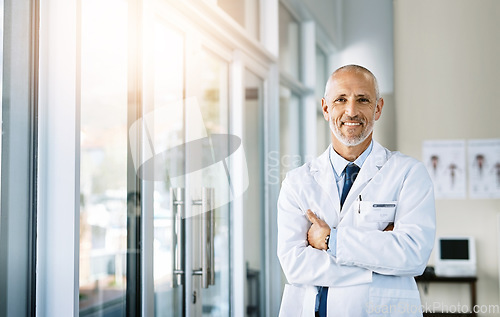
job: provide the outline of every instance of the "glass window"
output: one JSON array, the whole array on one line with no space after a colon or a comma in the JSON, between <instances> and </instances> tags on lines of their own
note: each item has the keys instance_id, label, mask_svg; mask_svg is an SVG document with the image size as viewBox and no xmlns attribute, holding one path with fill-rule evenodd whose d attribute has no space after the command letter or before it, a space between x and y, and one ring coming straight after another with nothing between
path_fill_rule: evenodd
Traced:
<instances>
[{"instance_id":1,"label":"glass window","mask_svg":"<svg viewBox=\"0 0 500 317\"><path fill-rule=\"evenodd\" d=\"M265 272L264 252L265 248L265 232L263 223L265 213L264 200L264 166L263 162L264 148L263 104L263 80L247 70L244 76L245 88L244 111L244 128L243 141L249 177L249 186L244 195L243 213L245 226L244 239L245 261L247 265L247 283L246 287L247 297L247 308L248 316L263 316L266 297L264 292Z\"/></svg>"},{"instance_id":2,"label":"glass window","mask_svg":"<svg viewBox=\"0 0 500 317\"><path fill-rule=\"evenodd\" d=\"M79 270L80 300L79 304L81 316L100 313L124 315L125 308L127 247L127 74L128 63L127 58L128 45L127 20L128 12L127 3L122 0L112 0L103 2L98 0L82 1L81 66L81 106L80 217L80 261Z\"/></svg>"},{"instance_id":3,"label":"glass window","mask_svg":"<svg viewBox=\"0 0 500 317\"><path fill-rule=\"evenodd\" d=\"M280 88L280 153L281 179L283 179L287 172L292 169L301 165L302 161L300 147L301 130L300 119L300 98L289 89L282 86Z\"/></svg>"},{"instance_id":4,"label":"glass window","mask_svg":"<svg viewBox=\"0 0 500 317\"><path fill-rule=\"evenodd\" d=\"M331 142L331 136L330 131L329 124L324 118L322 112L318 112L317 115L317 133L316 137L317 143L317 154L319 155L323 153L329 145Z\"/></svg>"},{"instance_id":5,"label":"glass window","mask_svg":"<svg viewBox=\"0 0 500 317\"><path fill-rule=\"evenodd\" d=\"M327 55L322 51L320 47L316 46L316 78L315 93L316 101L318 106L317 117L317 123L316 127L317 131L317 155L323 153L330 143L330 131L328 123L324 119L321 107L321 101L324 95L324 91L325 87L330 71L328 70Z\"/></svg>"},{"instance_id":6,"label":"glass window","mask_svg":"<svg viewBox=\"0 0 500 317\"><path fill-rule=\"evenodd\" d=\"M324 94L325 85L328 78L329 74L327 59L326 54L322 51L320 47L316 46L316 59L315 63L316 67L316 76L315 95L317 100L320 101Z\"/></svg>"},{"instance_id":7,"label":"glass window","mask_svg":"<svg viewBox=\"0 0 500 317\"><path fill-rule=\"evenodd\" d=\"M280 2L279 7L279 64L281 71L292 75L295 79L299 79L300 74L299 67L300 51L299 24L286 7Z\"/></svg>"},{"instance_id":8,"label":"glass window","mask_svg":"<svg viewBox=\"0 0 500 317\"><path fill-rule=\"evenodd\" d=\"M222 9L228 14L237 22L247 30L252 37L259 39L259 0L217 0L218 6Z\"/></svg>"}]
</instances>

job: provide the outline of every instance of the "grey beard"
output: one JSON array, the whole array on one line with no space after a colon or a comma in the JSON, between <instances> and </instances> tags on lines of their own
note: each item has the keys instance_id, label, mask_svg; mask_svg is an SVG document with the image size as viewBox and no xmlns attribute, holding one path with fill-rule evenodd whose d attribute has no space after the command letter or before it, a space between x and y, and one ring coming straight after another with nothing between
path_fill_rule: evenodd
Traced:
<instances>
[{"instance_id":1,"label":"grey beard","mask_svg":"<svg viewBox=\"0 0 500 317\"><path fill-rule=\"evenodd\" d=\"M342 133L334 124L332 119L330 117L329 123L330 129L335 136L340 142L346 146L356 146L364 142L373 130L373 123L371 126L367 126L361 133L360 135L353 138L348 138L344 135Z\"/></svg>"}]
</instances>

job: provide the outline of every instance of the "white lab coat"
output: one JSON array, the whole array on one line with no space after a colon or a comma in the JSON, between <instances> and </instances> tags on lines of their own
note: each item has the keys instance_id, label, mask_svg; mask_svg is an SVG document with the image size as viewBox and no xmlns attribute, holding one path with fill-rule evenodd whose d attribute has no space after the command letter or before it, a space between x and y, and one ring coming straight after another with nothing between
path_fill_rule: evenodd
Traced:
<instances>
[{"instance_id":1,"label":"white lab coat","mask_svg":"<svg viewBox=\"0 0 500 317\"><path fill-rule=\"evenodd\" d=\"M302 166L289 172L283 182L278 202L278 257L289 284L285 285L280 312L280 316L287 317L302 316L313 317L317 286L328 286L327 312L329 316L341 317L384 316L422 316L419 292L413 277L422 273L426 265L434 243L435 231L435 208L432 182L423 163L397 152L391 152L374 141L373 149L363 165L345 201L343 209L340 213L340 202L338 190L327 150L321 156ZM338 230L336 256L332 256L329 252L315 249L307 244L307 233L311 224L304 213L310 208L319 217ZM391 222L395 223L394 230L389 232L382 231Z\"/></svg>"}]
</instances>

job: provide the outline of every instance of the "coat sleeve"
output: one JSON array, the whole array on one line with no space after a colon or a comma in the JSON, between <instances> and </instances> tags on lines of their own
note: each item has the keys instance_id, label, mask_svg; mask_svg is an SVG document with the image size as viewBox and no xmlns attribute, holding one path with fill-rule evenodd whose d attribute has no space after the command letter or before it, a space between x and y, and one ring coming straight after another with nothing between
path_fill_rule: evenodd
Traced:
<instances>
[{"instance_id":1,"label":"coat sleeve","mask_svg":"<svg viewBox=\"0 0 500 317\"><path fill-rule=\"evenodd\" d=\"M351 226L339 227L337 234L337 263L350 266L355 266L368 269L380 274L402 276L415 276L423 273L434 244L435 232L435 202L432 182L423 164L419 162L410 168L405 178L399 196L396 214L394 230L386 232L374 230L368 231Z\"/></svg>"},{"instance_id":2,"label":"coat sleeve","mask_svg":"<svg viewBox=\"0 0 500 317\"><path fill-rule=\"evenodd\" d=\"M289 283L293 284L297 284L332 287L337 286L347 286L368 283L372 281L372 273L369 269L353 266L345 266L337 264L334 257L324 251L316 249L308 245L307 234L309 228L311 224L305 215L305 211L300 208L297 201L296 188L291 186L286 178L283 182L278 202L278 243L277 250L279 259L284 273Z\"/></svg>"}]
</instances>

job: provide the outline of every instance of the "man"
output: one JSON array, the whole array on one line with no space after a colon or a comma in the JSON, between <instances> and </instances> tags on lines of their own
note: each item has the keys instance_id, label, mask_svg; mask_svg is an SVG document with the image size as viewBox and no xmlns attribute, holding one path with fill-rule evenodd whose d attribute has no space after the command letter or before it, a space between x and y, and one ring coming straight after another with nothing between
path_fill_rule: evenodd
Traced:
<instances>
[{"instance_id":1,"label":"man","mask_svg":"<svg viewBox=\"0 0 500 317\"><path fill-rule=\"evenodd\" d=\"M435 227L435 208L432 182L423 164L398 152L391 152L372 140L373 124L380 118L384 102L379 95L377 81L373 74L365 68L357 65L349 65L340 68L333 73L327 83L322 104L323 113L331 128L332 145L319 157L288 173L283 182L278 202L278 255L288 282L283 293L280 316L345 316L349 317L370 316L422 316L419 292L413 277L422 273L426 265L434 243Z\"/></svg>"}]
</instances>

